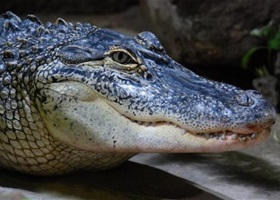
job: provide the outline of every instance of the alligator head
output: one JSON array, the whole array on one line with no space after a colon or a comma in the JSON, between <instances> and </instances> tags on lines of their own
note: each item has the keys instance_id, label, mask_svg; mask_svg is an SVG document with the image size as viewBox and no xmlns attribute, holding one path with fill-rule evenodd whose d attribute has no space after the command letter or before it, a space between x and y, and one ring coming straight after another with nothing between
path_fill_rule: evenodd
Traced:
<instances>
[{"instance_id":1,"label":"alligator head","mask_svg":"<svg viewBox=\"0 0 280 200\"><path fill-rule=\"evenodd\" d=\"M228 84L211 81L197 75L176 62L168 56L156 37L151 32L143 32L134 37L130 37L105 29L96 29L86 36L77 40L73 40L54 50L55 60L38 68L36 76L38 82L42 83L38 90L37 101L41 115L51 135L59 140L77 148L94 152L124 152L128 153L149 152L211 152L235 150L258 144L268 137L270 131L269 127L274 123L276 116L275 110L257 91L251 90L245 91L239 88Z\"/></svg>"}]
</instances>

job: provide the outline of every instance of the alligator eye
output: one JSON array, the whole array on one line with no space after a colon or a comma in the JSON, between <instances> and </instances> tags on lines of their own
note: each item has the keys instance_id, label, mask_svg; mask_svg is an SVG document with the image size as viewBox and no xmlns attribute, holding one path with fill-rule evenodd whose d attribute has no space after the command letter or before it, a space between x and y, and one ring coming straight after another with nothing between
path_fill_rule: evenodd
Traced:
<instances>
[{"instance_id":1,"label":"alligator eye","mask_svg":"<svg viewBox=\"0 0 280 200\"><path fill-rule=\"evenodd\" d=\"M126 64L130 62L131 60L130 54L129 56L127 53L120 51L118 52L113 52L112 55L112 59L116 62L120 63L121 64Z\"/></svg>"}]
</instances>

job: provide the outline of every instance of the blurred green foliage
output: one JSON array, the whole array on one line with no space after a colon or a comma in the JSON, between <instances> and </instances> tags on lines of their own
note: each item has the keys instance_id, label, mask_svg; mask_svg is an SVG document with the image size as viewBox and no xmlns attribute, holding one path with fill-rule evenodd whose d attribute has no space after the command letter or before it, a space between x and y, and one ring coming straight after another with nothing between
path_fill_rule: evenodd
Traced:
<instances>
[{"instance_id":1,"label":"blurred green foliage","mask_svg":"<svg viewBox=\"0 0 280 200\"><path fill-rule=\"evenodd\" d=\"M265 65L256 67L253 66L253 70L258 77L262 77L268 75L269 75L271 70L267 70L270 69L274 69L273 53L274 54L280 50L280 27L276 25L273 21L270 21L267 25L261 28L257 29L253 29L250 33L251 35L256 37L260 39L262 41L263 45L251 48L247 52L243 57L241 63L243 68L246 69L250 69L251 67L249 64L253 57L257 52L262 51L266 52L267 56L266 55L267 60Z\"/></svg>"}]
</instances>

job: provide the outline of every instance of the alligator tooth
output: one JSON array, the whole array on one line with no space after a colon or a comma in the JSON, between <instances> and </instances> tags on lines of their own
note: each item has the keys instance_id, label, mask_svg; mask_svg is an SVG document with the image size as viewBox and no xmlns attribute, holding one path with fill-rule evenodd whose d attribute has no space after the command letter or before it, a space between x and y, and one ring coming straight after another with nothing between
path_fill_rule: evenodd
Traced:
<instances>
[{"instance_id":1,"label":"alligator tooth","mask_svg":"<svg viewBox=\"0 0 280 200\"><path fill-rule=\"evenodd\" d=\"M214 138L216 136L212 133L210 133L209 136L210 138Z\"/></svg>"},{"instance_id":2,"label":"alligator tooth","mask_svg":"<svg viewBox=\"0 0 280 200\"><path fill-rule=\"evenodd\" d=\"M244 142L245 140L246 142L247 137L245 136L238 136L238 138L239 140Z\"/></svg>"},{"instance_id":3,"label":"alligator tooth","mask_svg":"<svg viewBox=\"0 0 280 200\"><path fill-rule=\"evenodd\" d=\"M142 125L142 122L138 121L137 123L140 125Z\"/></svg>"},{"instance_id":4,"label":"alligator tooth","mask_svg":"<svg viewBox=\"0 0 280 200\"><path fill-rule=\"evenodd\" d=\"M215 137L218 141L220 138L220 134L218 132L216 135L215 133Z\"/></svg>"},{"instance_id":5,"label":"alligator tooth","mask_svg":"<svg viewBox=\"0 0 280 200\"><path fill-rule=\"evenodd\" d=\"M226 139L226 134L224 132L221 136L221 139L224 140Z\"/></svg>"},{"instance_id":6,"label":"alligator tooth","mask_svg":"<svg viewBox=\"0 0 280 200\"><path fill-rule=\"evenodd\" d=\"M152 126L156 126L156 122L152 122Z\"/></svg>"},{"instance_id":7,"label":"alligator tooth","mask_svg":"<svg viewBox=\"0 0 280 200\"><path fill-rule=\"evenodd\" d=\"M251 134L250 138L251 136L251 139L255 139L256 137L256 133L252 133L254 134Z\"/></svg>"},{"instance_id":8,"label":"alligator tooth","mask_svg":"<svg viewBox=\"0 0 280 200\"><path fill-rule=\"evenodd\" d=\"M144 122L143 125L148 126L150 126L150 123L148 122Z\"/></svg>"},{"instance_id":9,"label":"alligator tooth","mask_svg":"<svg viewBox=\"0 0 280 200\"><path fill-rule=\"evenodd\" d=\"M207 133L201 133L203 137L206 137L204 138L209 139L210 137L211 136Z\"/></svg>"},{"instance_id":10,"label":"alligator tooth","mask_svg":"<svg viewBox=\"0 0 280 200\"><path fill-rule=\"evenodd\" d=\"M237 134L233 133L231 136L231 139L235 140L237 138Z\"/></svg>"}]
</instances>

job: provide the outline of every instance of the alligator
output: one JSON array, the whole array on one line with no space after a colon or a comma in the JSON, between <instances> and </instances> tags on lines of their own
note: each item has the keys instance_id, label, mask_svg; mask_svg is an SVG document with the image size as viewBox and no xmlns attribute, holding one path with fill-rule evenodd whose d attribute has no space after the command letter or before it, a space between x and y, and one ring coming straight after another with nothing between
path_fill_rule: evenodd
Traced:
<instances>
[{"instance_id":1,"label":"alligator","mask_svg":"<svg viewBox=\"0 0 280 200\"><path fill-rule=\"evenodd\" d=\"M137 153L153 152L164 153L182 153L217 152L237 150L261 143L269 136L271 126L276 118L275 109L261 94L253 90L243 90L235 86L206 79L194 73L170 58L156 36L150 32L142 32L133 37L127 36L108 29L98 28L88 23L71 23L59 18L56 22L43 24L35 15L28 15L24 20L11 12L1 14L0 22L0 167L36 175L51 175L62 174L78 170L101 170L110 169L121 164Z\"/></svg>"}]
</instances>

